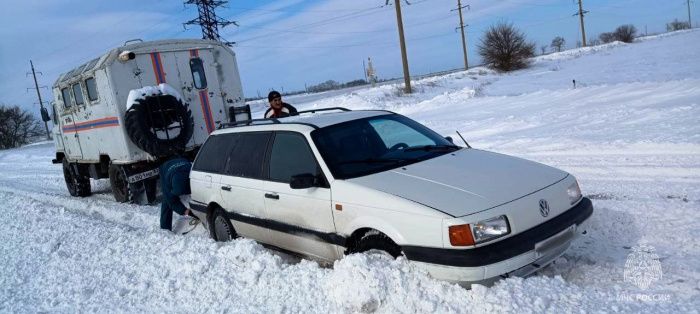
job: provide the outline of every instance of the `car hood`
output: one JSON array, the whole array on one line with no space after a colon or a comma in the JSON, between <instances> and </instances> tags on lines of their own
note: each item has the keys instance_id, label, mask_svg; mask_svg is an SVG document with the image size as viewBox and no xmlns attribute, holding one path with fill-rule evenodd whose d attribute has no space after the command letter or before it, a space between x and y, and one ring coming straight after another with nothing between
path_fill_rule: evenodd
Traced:
<instances>
[{"instance_id":1,"label":"car hood","mask_svg":"<svg viewBox=\"0 0 700 314\"><path fill-rule=\"evenodd\" d=\"M538 163L506 155L474 149L463 149L435 158L387 171L348 180L353 183L394 195L428 206L455 217L472 214L504 204L547 187L565 178L568 174L563 171Z\"/></svg>"}]
</instances>

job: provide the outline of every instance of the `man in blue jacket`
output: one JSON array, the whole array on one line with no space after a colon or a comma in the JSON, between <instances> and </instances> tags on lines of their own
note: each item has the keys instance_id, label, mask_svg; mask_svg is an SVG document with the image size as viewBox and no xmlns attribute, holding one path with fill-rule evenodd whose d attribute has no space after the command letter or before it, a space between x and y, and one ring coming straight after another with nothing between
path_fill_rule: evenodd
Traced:
<instances>
[{"instance_id":1,"label":"man in blue jacket","mask_svg":"<svg viewBox=\"0 0 700 314\"><path fill-rule=\"evenodd\" d=\"M188 160L180 156L176 156L162 164L159 169L161 178L161 191L163 195L163 199L161 207L160 225L161 229L172 230L172 226L173 210L182 216L195 216L190 213L190 209L181 202L180 196L191 194L189 176L192 165Z\"/></svg>"}]
</instances>

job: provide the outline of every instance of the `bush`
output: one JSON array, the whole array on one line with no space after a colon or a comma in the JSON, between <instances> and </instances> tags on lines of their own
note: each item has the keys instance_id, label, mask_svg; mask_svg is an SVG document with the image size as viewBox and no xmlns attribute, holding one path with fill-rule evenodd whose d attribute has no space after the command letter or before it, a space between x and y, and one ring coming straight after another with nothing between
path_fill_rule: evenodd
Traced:
<instances>
[{"instance_id":1,"label":"bush","mask_svg":"<svg viewBox=\"0 0 700 314\"><path fill-rule=\"evenodd\" d=\"M615 35L615 34L608 32L604 33L602 33L599 35L599 39L601 42L606 44L612 42L616 40Z\"/></svg>"},{"instance_id":2,"label":"bush","mask_svg":"<svg viewBox=\"0 0 700 314\"><path fill-rule=\"evenodd\" d=\"M32 138L41 135L41 127L37 119L27 111L21 109L17 106L9 107L0 104L0 149L5 149L17 147L28 143Z\"/></svg>"},{"instance_id":3,"label":"bush","mask_svg":"<svg viewBox=\"0 0 700 314\"><path fill-rule=\"evenodd\" d=\"M690 29L690 26L688 22L681 22L676 19L673 20L675 21L666 24L666 27L667 31L674 31L686 29Z\"/></svg>"},{"instance_id":4,"label":"bush","mask_svg":"<svg viewBox=\"0 0 700 314\"><path fill-rule=\"evenodd\" d=\"M481 40L478 50L485 64L497 70L504 71L510 71L528 67L529 63L528 58L534 57L535 44L526 42L525 35L517 29L511 24L500 23L489 28Z\"/></svg>"},{"instance_id":5,"label":"bush","mask_svg":"<svg viewBox=\"0 0 700 314\"><path fill-rule=\"evenodd\" d=\"M557 52L561 52L562 48L563 47L565 43L565 39L559 36L558 36L554 38L551 43L552 48L554 48Z\"/></svg>"},{"instance_id":6,"label":"bush","mask_svg":"<svg viewBox=\"0 0 700 314\"><path fill-rule=\"evenodd\" d=\"M635 39L637 30L635 26L629 24L627 25L621 25L614 31L615 39L627 43L631 43Z\"/></svg>"}]
</instances>

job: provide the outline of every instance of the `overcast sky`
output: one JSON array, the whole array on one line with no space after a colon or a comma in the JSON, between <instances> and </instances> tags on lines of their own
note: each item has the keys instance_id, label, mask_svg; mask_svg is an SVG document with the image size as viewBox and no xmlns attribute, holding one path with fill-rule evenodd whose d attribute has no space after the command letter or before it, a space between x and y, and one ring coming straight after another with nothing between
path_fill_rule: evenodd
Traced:
<instances>
[{"instance_id":1,"label":"overcast sky","mask_svg":"<svg viewBox=\"0 0 700 314\"><path fill-rule=\"evenodd\" d=\"M394 6L384 6L385 0L282 0L276 1L230 0L227 6L216 11L220 17L237 22L240 26L229 26L219 31L227 40L236 42L233 48L237 54L245 96L254 97L273 89L288 91L303 89L305 84L311 85L331 79L341 82L364 78L362 62L371 56L379 78L401 77L401 62ZM196 7L181 0L1 0L0 21L0 104L17 105L38 112L36 93L26 88L33 87L31 76L26 76L31 58L37 70L44 74L38 77L43 99L52 100L50 88L58 75L102 54L130 39L201 38L201 30L196 25L183 29L183 23L198 16ZM565 38L567 47L573 47L580 38L579 18L574 16L579 6L572 0L512 0L464 1L471 8L463 13L467 23L470 64L479 63L476 47L483 31L496 22L510 22L525 32L529 40L537 43L537 47L547 44L557 35ZM402 4L410 70L413 75L457 68L463 65L460 36L455 27L460 23L456 12L457 0L409 0L410 5ZM686 0L622 0L618 1L584 0L584 9L590 11L586 16L586 32L589 40L622 24L634 24L641 33L665 32L665 24L675 18L687 20ZM694 23L700 20L697 4L690 4Z\"/></svg>"}]
</instances>

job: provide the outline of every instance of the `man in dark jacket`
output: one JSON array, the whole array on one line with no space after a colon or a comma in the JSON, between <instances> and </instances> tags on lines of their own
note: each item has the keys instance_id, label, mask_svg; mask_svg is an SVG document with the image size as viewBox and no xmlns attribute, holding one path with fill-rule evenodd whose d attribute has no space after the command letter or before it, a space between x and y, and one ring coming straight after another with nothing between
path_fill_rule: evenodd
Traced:
<instances>
[{"instance_id":1,"label":"man in dark jacket","mask_svg":"<svg viewBox=\"0 0 700 314\"><path fill-rule=\"evenodd\" d=\"M280 93L276 91L271 91L268 95L268 99L270 106L263 117L267 118L279 118L291 116L298 115L297 109L291 105L283 102Z\"/></svg>"},{"instance_id":2,"label":"man in dark jacket","mask_svg":"<svg viewBox=\"0 0 700 314\"><path fill-rule=\"evenodd\" d=\"M195 217L190 213L190 209L181 202L180 196L185 196L191 194L189 176L191 168L191 164L187 159L177 156L162 164L159 169L161 178L161 191L163 195L163 199L161 207L160 225L161 229L172 230L172 226L173 210L181 215Z\"/></svg>"}]
</instances>

